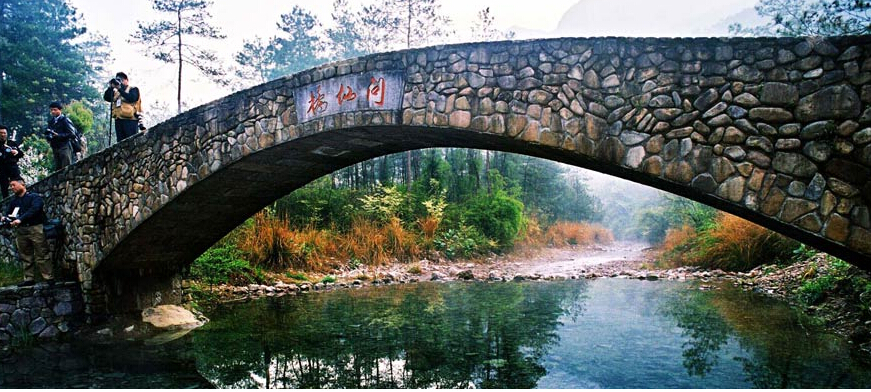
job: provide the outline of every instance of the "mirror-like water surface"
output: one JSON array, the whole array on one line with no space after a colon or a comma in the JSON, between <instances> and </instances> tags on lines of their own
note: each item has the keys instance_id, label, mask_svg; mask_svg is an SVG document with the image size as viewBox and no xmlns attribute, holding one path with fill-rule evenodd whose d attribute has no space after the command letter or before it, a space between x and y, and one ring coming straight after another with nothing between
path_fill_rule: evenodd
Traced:
<instances>
[{"instance_id":1,"label":"mirror-like water surface","mask_svg":"<svg viewBox=\"0 0 871 392\"><path fill-rule=\"evenodd\" d=\"M121 386L191 387L208 382L220 388L413 388L430 387L453 388L736 388L759 387L768 388L871 387L871 365L841 339L823 332L780 302L724 286L722 290L700 291L696 283L602 279L593 281L509 283L435 283L358 289L271 299L221 307L210 315L212 322L181 339L158 347L134 343L81 347L74 344L28 349L2 360L0 387Z\"/></svg>"}]
</instances>

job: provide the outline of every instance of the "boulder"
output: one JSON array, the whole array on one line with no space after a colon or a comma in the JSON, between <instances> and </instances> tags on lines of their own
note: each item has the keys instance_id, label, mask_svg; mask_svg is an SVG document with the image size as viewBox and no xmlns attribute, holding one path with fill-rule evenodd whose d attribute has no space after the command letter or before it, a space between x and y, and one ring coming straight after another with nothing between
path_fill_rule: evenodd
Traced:
<instances>
[{"instance_id":1,"label":"boulder","mask_svg":"<svg viewBox=\"0 0 871 392\"><path fill-rule=\"evenodd\" d=\"M182 329L189 329L196 328L204 324L199 318L190 311L178 305L160 305L154 307L148 308L142 311L142 321L150 324L159 329L175 330Z\"/></svg>"}]
</instances>

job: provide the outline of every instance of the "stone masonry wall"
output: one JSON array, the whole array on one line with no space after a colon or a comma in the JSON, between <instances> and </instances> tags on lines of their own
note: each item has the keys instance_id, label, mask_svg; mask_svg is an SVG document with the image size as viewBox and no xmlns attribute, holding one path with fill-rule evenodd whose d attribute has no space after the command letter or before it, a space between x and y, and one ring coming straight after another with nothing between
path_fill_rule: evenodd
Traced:
<instances>
[{"instance_id":1,"label":"stone masonry wall","mask_svg":"<svg viewBox=\"0 0 871 392\"><path fill-rule=\"evenodd\" d=\"M19 338L23 335L29 335L36 339L51 339L60 337L75 330L84 320L84 307L81 290L77 282L66 282L49 287L44 282L28 287L16 287L12 286L0 288L0 345L10 344L15 338Z\"/></svg>"},{"instance_id":2,"label":"stone masonry wall","mask_svg":"<svg viewBox=\"0 0 871 392\"><path fill-rule=\"evenodd\" d=\"M451 45L380 54L329 64L243 91L189 111L49 177L33 187L47 197L49 214L66 218L68 237L66 259L75 264L87 298L112 296L96 278L98 270L139 269L141 274L183 266L253 212L288 191L334 169L388 151L446 145L499 149L547 157L609 173L699 200L808 242L867 269L871 267L871 71L871 36L831 38L682 39L574 38ZM388 72L401 75L403 99L398 110L359 110L335 113L300 122L293 91L315 92L323 81L348 75L376 76Z\"/></svg>"}]
</instances>

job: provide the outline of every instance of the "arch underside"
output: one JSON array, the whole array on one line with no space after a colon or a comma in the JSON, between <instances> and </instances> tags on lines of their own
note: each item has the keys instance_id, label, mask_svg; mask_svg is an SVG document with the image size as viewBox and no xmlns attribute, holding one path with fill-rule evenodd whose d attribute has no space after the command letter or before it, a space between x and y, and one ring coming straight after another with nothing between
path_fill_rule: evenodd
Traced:
<instances>
[{"instance_id":1,"label":"arch underside","mask_svg":"<svg viewBox=\"0 0 871 392\"><path fill-rule=\"evenodd\" d=\"M244 157L194 184L165 205L133 230L103 258L97 270L106 271L137 269L152 270L177 270L189 264L206 249L254 214L278 199L316 179L342 168L380 156L409 150L443 147L470 148L516 153L538 157L592 170L653 187L700 202L741 217L830 253L865 269L871 268L871 262L863 255L811 233L693 188L575 152L488 133L460 129L399 126L378 126L335 130L298 138Z\"/></svg>"}]
</instances>

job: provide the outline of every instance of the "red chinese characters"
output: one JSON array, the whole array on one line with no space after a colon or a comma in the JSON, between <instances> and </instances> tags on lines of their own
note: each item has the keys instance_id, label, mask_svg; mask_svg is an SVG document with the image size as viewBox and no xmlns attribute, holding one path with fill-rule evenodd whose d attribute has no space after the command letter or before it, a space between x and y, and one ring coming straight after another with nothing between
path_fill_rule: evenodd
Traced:
<instances>
[{"instance_id":1,"label":"red chinese characters","mask_svg":"<svg viewBox=\"0 0 871 392\"><path fill-rule=\"evenodd\" d=\"M380 106L384 105L385 96L385 92L386 83L383 77L376 80L374 77L372 77L369 86L367 90L367 101L375 105Z\"/></svg>"},{"instance_id":2,"label":"red chinese characters","mask_svg":"<svg viewBox=\"0 0 871 392\"><path fill-rule=\"evenodd\" d=\"M309 106L306 113L317 114L326 111L328 104L324 99L325 94L321 93L321 87L318 85L316 90L317 96L314 92L310 92Z\"/></svg>"},{"instance_id":3,"label":"red chinese characters","mask_svg":"<svg viewBox=\"0 0 871 392\"><path fill-rule=\"evenodd\" d=\"M342 105L343 102L348 101L352 101L356 99L357 95L353 90L351 86L347 86L347 92L344 84L341 84L340 89L337 95L336 94L338 105Z\"/></svg>"}]
</instances>

